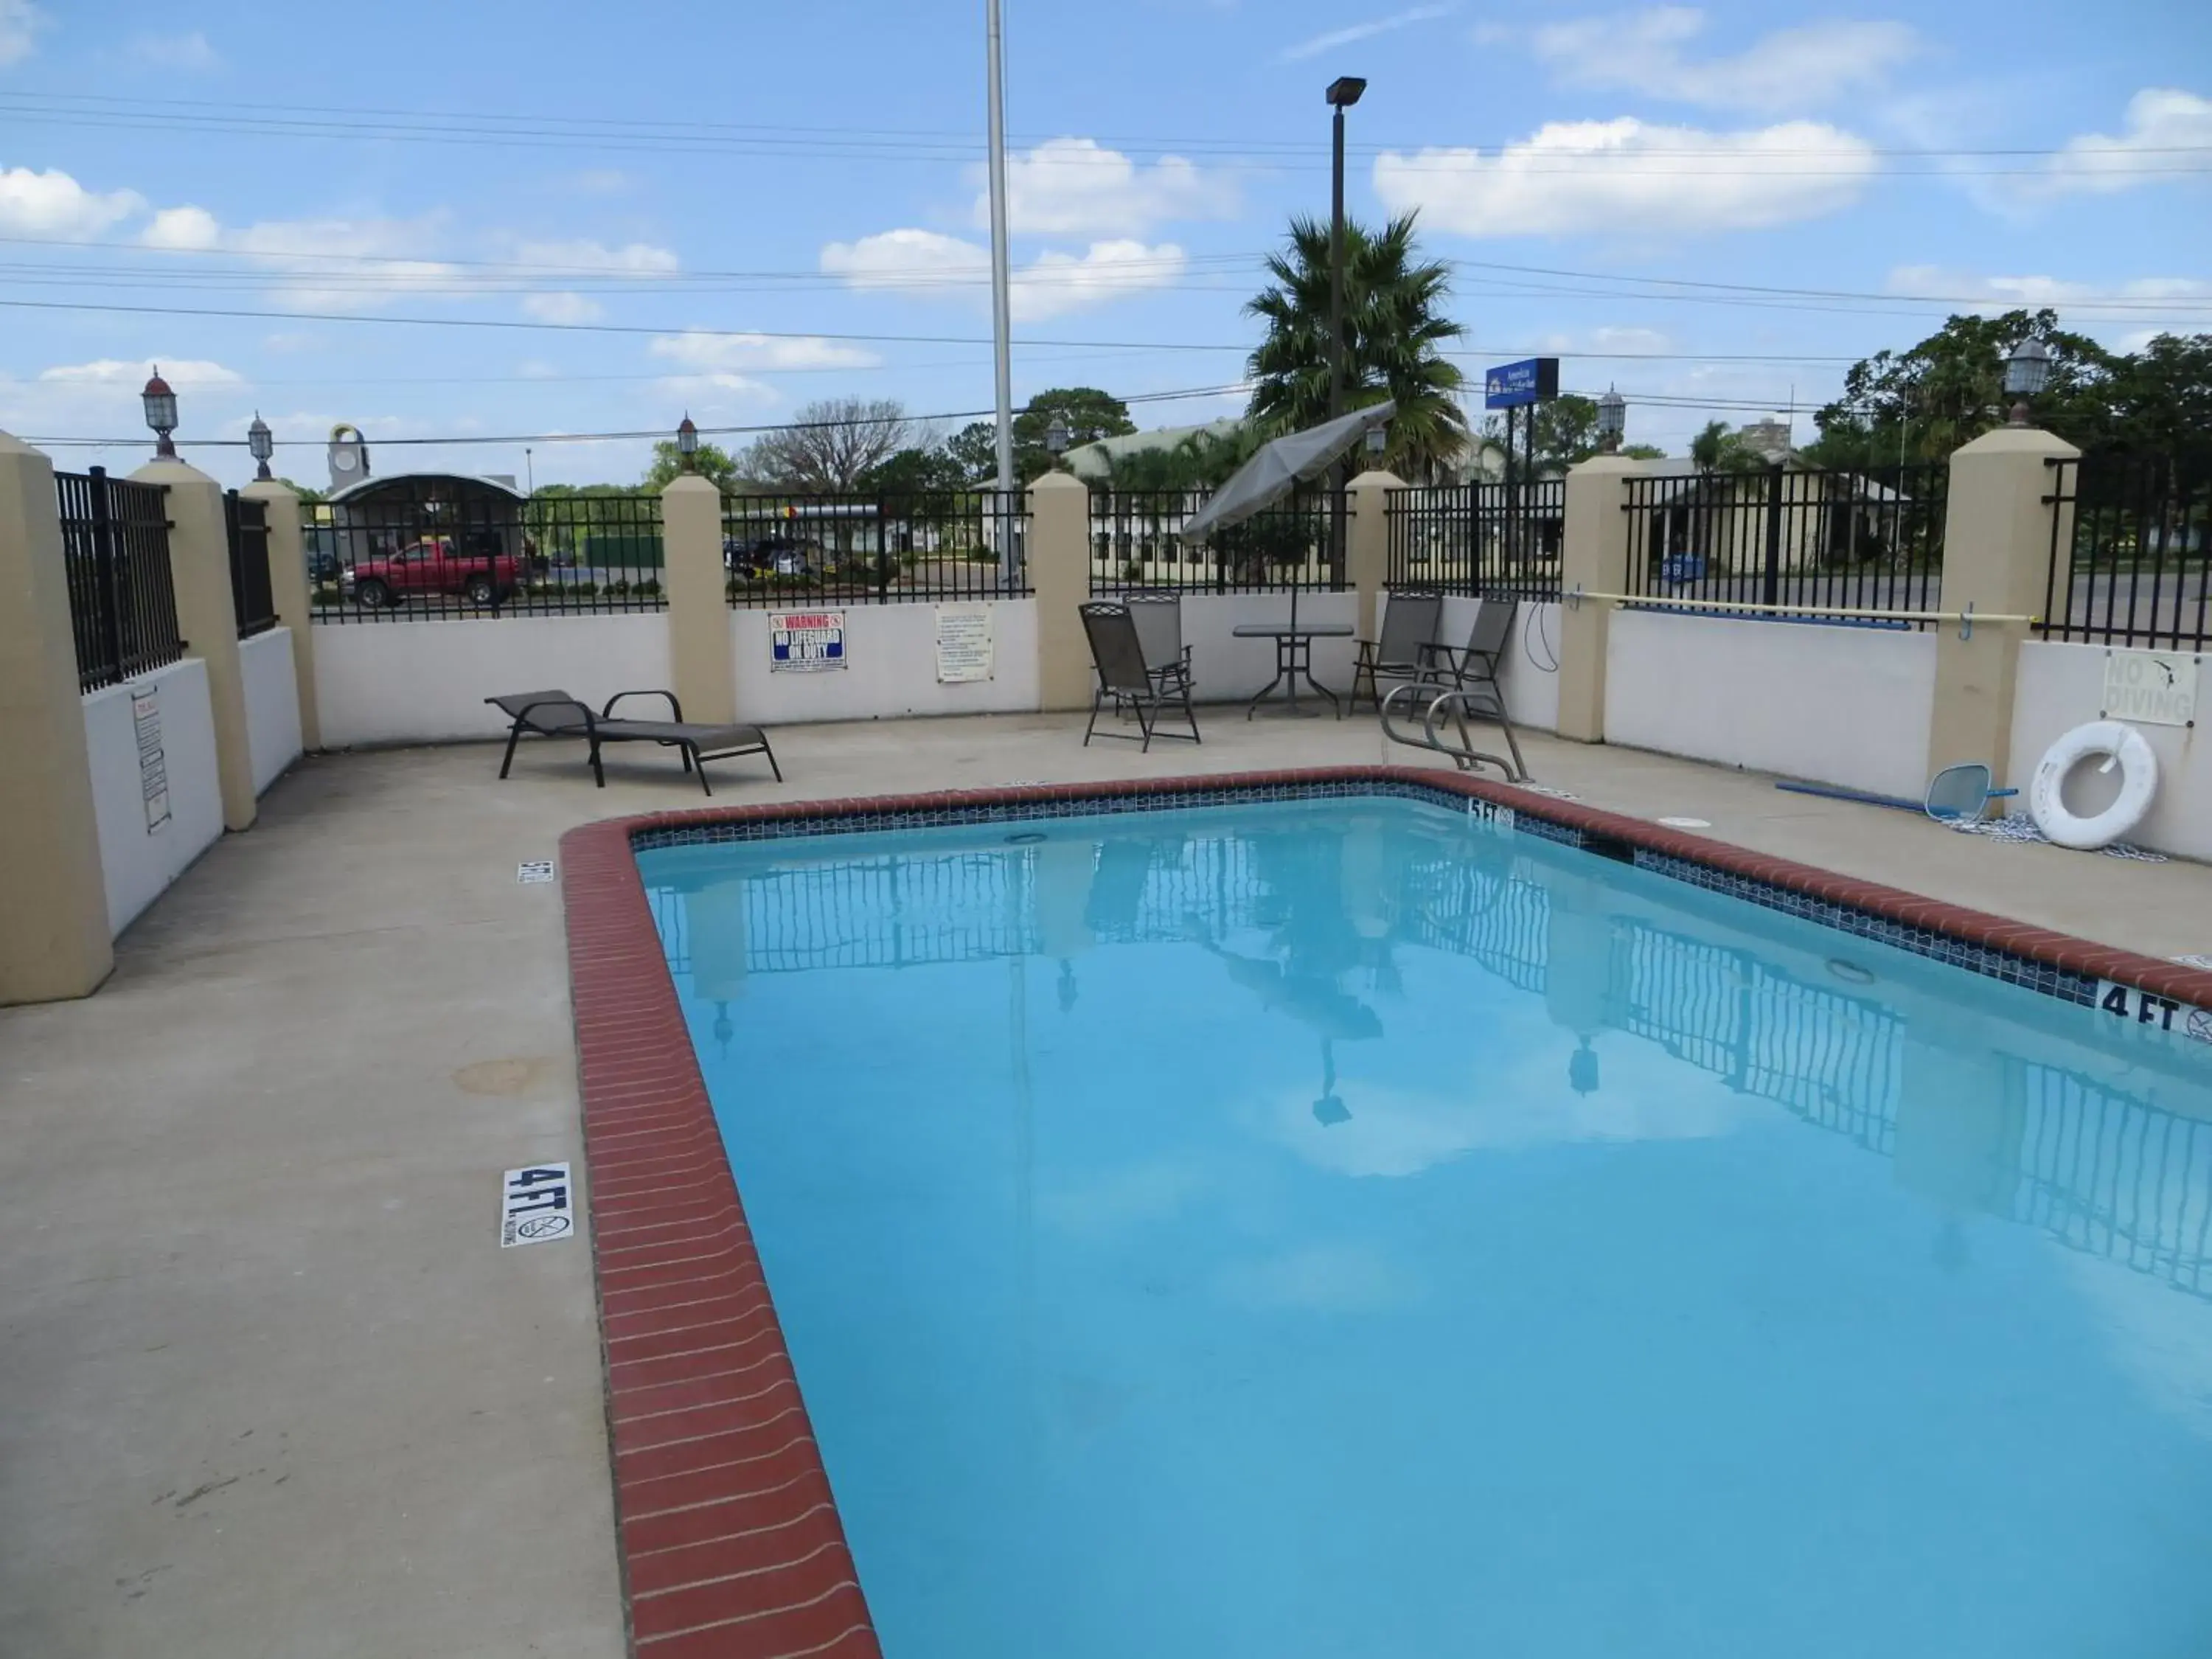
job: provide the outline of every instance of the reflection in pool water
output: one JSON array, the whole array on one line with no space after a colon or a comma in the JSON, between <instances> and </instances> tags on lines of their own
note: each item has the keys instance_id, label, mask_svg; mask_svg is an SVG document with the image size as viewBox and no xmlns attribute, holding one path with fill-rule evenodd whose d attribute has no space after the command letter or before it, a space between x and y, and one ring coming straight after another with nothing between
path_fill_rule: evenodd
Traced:
<instances>
[{"instance_id":1,"label":"reflection in pool water","mask_svg":"<svg viewBox=\"0 0 2212 1659\"><path fill-rule=\"evenodd\" d=\"M1549 844L1401 800L1334 801L1042 823L1011 845L1002 827L662 850L642 856L648 886L878 1628L891 1659L1016 1655L2022 1656L2212 1651L2212 1066L2072 1006Z\"/></svg>"}]
</instances>

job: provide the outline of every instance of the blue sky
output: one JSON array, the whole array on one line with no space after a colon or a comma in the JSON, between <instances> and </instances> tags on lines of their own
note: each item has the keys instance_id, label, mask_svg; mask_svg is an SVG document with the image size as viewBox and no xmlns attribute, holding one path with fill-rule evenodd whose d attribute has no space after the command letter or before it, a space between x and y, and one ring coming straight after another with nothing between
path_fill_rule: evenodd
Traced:
<instances>
[{"instance_id":1,"label":"blue sky","mask_svg":"<svg viewBox=\"0 0 2212 1659\"><path fill-rule=\"evenodd\" d=\"M369 433L379 471L447 465L576 482L635 477L643 440L397 447L395 440L625 432L771 423L820 395L892 396L918 415L961 416L991 401L981 190L982 6L975 0L662 8L386 0L367 9L0 0L0 427L27 436L135 436L145 363L158 359L179 387L186 438L239 437L257 407L278 431L280 470L319 483L329 425L349 419ZM1808 7L1132 0L1108 8L1006 0L1017 289L1016 395L1077 381L1133 397L1145 425L1228 413L1254 329L1238 313L1289 213L1328 209L1326 82L1354 73L1372 83L1352 118L1350 204L1363 216L1419 207L1431 252L1451 260L1470 369L1535 349L1561 352L1567 387L1627 394L1632 437L1680 449L1705 419L1818 406L1856 356L1919 338L1954 308L2043 300L2112 344L2212 325L2212 9L2180 3ZM240 449L187 452L229 483L250 475ZM57 450L71 464L137 465L137 448Z\"/></svg>"}]
</instances>

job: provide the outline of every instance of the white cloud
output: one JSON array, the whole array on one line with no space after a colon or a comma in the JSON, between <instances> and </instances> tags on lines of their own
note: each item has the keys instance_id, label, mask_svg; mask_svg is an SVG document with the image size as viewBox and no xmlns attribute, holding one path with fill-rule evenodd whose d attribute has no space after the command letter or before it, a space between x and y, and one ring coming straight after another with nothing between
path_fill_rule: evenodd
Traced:
<instances>
[{"instance_id":1,"label":"white cloud","mask_svg":"<svg viewBox=\"0 0 2212 1659\"><path fill-rule=\"evenodd\" d=\"M1174 285L1188 265L1184 250L1172 244L1152 246L1126 239L1093 243L1080 255L1050 250L1012 273L1012 306L1016 320L1032 321L1108 303L1134 293ZM984 247L933 231L901 229L823 247L820 266L856 289L918 293L926 297L965 296L988 304L990 255Z\"/></svg>"},{"instance_id":2,"label":"white cloud","mask_svg":"<svg viewBox=\"0 0 2212 1659\"><path fill-rule=\"evenodd\" d=\"M416 221L327 219L263 222L237 228L227 228L205 209L187 205L155 212L139 240L149 248L175 252L220 252L237 255L282 277L270 296L277 302L302 309L360 307L398 294L465 294L474 283L471 275L451 263L420 257L442 228L434 216Z\"/></svg>"},{"instance_id":3,"label":"white cloud","mask_svg":"<svg viewBox=\"0 0 2212 1659\"><path fill-rule=\"evenodd\" d=\"M1925 264L1895 267L1887 276L1887 291L1900 296L1931 299L1984 313L2051 307L2071 313L2077 325L2094 328L2112 326L2144 319L2165 308L2176 307L2193 313L2212 303L2212 278L2173 276L2137 277L2114 282L2088 283L2041 275L1977 276Z\"/></svg>"},{"instance_id":4,"label":"white cloud","mask_svg":"<svg viewBox=\"0 0 2212 1659\"><path fill-rule=\"evenodd\" d=\"M46 15L29 0L0 0L0 67L7 67L29 58L35 50L37 34L49 24Z\"/></svg>"},{"instance_id":5,"label":"white cloud","mask_svg":"<svg viewBox=\"0 0 2212 1659\"><path fill-rule=\"evenodd\" d=\"M132 37L125 47L128 57L140 65L186 73L207 73L222 67L222 60L203 33L194 31L169 36L143 32Z\"/></svg>"},{"instance_id":6,"label":"white cloud","mask_svg":"<svg viewBox=\"0 0 2212 1659\"><path fill-rule=\"evenodd\" d=\"M2138 92L2127 105L2124 132L2116 137L2094 132L2073 138L2046 162L2044 176L2034 181L2030 194L2053 195L2073 192L2115 193L2170 179L2192 164L2184 150L2212 147L2212 100L2174 88L2148 88Z\"/></svg>"},{"instance_id":7,"label":"white cloud","mask_svg":"<svg viewBox=\"0 0 2212 1659\"><path fill-rule=\"evenodd\" d=\"M557 274L601 274L655 276L675 274L680 268L680 260L674 250L637 241L613 248L590 240L522 242L516 246L515 263L546 268Z\"/></svg>"},{"instance_id":8,"label":"white cloud","mask_svg":"<svg viewBox=\"0 0 2212 1659\"><path fill-rule=\"evenodd\" d=\"M98 234L145 208L144 198L129 189L104 193L86 191L70 174L55 169L37 173L26 167L0 169L0 232L19 235L79 240Z\"/></svg>"},{"instance_id":9,"label":"white cloud","mask_svg":"<svg viewBox=\"0 0 2212 1659\"><path fill-rule=\"evenodd\" d=\"M597 301L579 293L562 291L529 294L524 296L520 307L526 315L538 321L563 325L574 325L595 320L604 315L604 309Z\"/></svg>"},{"instance_id":10,"label":"white cloud","mask_svg":"<svg viewBox=\"0 0 2212 1659\"><path fill-rule=\"evenodd\" d=\"M814 337L775 337L752 334L688 332L653 337L647 349L652 356L702 374L872 367L880 361L874 354L854 345Z\"/></svg>"},{"instance_id":11,"label":"white cloud","mask_svg":"<svg viewBox=\"0 0 2212 1659\"><path fill-rule=\"evenodd\" d=\"M1285 64L1306 60L1336 49L1422 22L1434 21L1450 15L1457 7L1448 4L1425 4L1387 16L1331 30L1293 45L1279 54L1278 62Z\"/></svg>"},{"instance_id":12,"label":"white cloud","mask_svg":"<svg viewBox=\"0 0 2212 1659\"><path fill-rule=\"evenodd\" d=\"M219 362L205 360L162 358L138 360L101 359L78 364L56 366L40 372L40 381L50 384L75 386L127 386L134 394L154 373L158 362L161 377L179 392L189 388L243 385L245 377Z\"/></svg>"},{"instance_id":13,"label":"white cloud","mask_svg":"<svg viewBox=\"0 0 2212 1659\"><path fill-rule=\"evenodd\" d=\"M1135 236L1158 222L1229 217L1237 211L1237 192L1228 182L1205 173L1186 159L1168 155L1146 167L1089 138L1058 137L1008 159L1007 194L1009 225L1017 234ZM974 204L974 223L979 228L988 228L988 196L980 192Z\"/></svg>"},{"instance_id":14,"label":"white cloud","mask_svg":"<svg viewBox=\"0 0 2212 1659\"><path fill-rule=\"evenodd\" d=\"M629 174L619 169L610 167L595 167L582 170L571 176L568 181L572 188L583 194L608 195L623 193L631 188L633 181Z\"/></svg>"},{"instance_id":15,"label":"white cloud","mask_svg":"<svg viewBox=\"0 0 2212 1659\"><path fill-rule=\"evenodd\" d=\"M1863 139L1825 124L1792 121L1761 129L1725 132L1652 125L1626 117L1608 121L1550 123L1530 137L1490 154L1470 149L1428 149L1411 156L1387 151L1375 162L1374 186L1393 214L1419 209L1431 228L1486 237L1600 232L1680 234L1767 227L1816 218L1851 204L1877 167L1873 149ZM1819 152L1818 171L1808 172L1808 151Z\"/></svg>"},{"instance_id":16,"label":"white cloud","mask_svg":"<svg viewBox=\"0 0 2212 1659\"><path fill-rule=\"evenodd\" d=\"M1877 21L1820 21L1779 30L1759 39L1740 53L1692 62L1683 51L1705 30L1705 15L1695 7L1659 6L1647 10L1538 27L1528 36L1531 51L1567 84L1620 88L1701 106L1766 112L1807 108L1878 83L1919 49L1917 33L1905 23Z\"/></svg>"},{"instance_id":17,"label":"white cloud","mask_svg":"<svg viewBox=\"0 0 2212 1659\"><path fill-rule=\"evenodd\" d=\"M218 248L222 239L222 227L212 213L196 206L188 205L156 211L140 239L149 247L176 251L191 251Z\"/></svg>"}]
</instances>

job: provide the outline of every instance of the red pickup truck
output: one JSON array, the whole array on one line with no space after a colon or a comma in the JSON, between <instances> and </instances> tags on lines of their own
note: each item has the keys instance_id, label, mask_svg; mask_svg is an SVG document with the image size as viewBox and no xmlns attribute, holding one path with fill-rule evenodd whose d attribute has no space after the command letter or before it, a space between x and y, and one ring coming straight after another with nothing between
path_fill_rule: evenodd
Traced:
<instances>
[{"instance_id":1,"label":"red pickup truck","mask_svg":"<svg viewBox=\"0 0 2212 1659\"><path fill-rule=\"evenodd\" d=\"M489 606L501 602L511 594L522 574L519 559L490 547L474 551L456 547L452 536L425 537L393 552L360 558L348 574L353 600L364 607L379 608L396 604L412 593L459 593L473 605Z\"/></svg>"}]
</instances>

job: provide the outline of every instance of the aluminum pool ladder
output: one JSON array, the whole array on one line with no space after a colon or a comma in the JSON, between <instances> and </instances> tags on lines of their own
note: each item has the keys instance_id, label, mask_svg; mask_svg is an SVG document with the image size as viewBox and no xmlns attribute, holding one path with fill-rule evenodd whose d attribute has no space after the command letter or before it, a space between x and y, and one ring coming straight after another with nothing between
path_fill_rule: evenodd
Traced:
<instances>
[{"instance_id":1,"label":"aluminum pool ladder","mask_svg":"<svg viewBox=\"0 0 2212 1659\"><path fill-rule=\"evenodd\" d=\"M1395 686L1381 702L1379 713L1383 734L1393 743L1425 749L1450 757L1458 770L1472 771L1485 762L1500 768L1510 782L1527 782L1528 775L1502 696L1489 684L1467 685L1418 680ZM1468 726L1468 714L1496 722L1503 732L1512 759L1476 748ZM1425 698L1418 734L1401 729L1397 720ZM1438 723L1449 715L1456 729L1456 744L1439 734Z\"/></svg>"}]
</instances>

